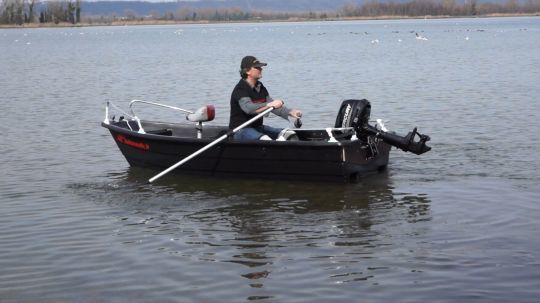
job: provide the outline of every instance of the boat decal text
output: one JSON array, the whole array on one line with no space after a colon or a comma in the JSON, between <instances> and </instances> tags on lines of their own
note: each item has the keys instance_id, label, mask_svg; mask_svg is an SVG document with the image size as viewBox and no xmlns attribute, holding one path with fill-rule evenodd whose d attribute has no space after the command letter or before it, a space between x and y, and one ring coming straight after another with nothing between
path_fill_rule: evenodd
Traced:
<instances>
[{"instance_id":1,"label":"boat decal text","mask_svg":"<svg viewBox=\"0 0 540 303\"><path fill-rule=\"evenodd\" d=\"M120 134L119 134L116 136L116 140L121 143L135 148L141 149L146 151L149 150L149 145L145 143L141 142L131 141L133 140L127 139L124 135Z\"/></svg>"}]
</instances>

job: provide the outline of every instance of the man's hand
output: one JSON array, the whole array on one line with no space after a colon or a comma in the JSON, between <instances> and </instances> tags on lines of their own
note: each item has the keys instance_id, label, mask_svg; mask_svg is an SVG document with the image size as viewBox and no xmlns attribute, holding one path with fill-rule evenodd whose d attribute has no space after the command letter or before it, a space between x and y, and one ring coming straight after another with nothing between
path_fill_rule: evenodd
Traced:
<instances>
[{"instance_id":1,"label":"man's hand","mask_svg":"<svg viewBox=\"0 0 540 303\"><path fill-rule=\"evenodd\" d=\"M269 107L274 107L276 109L281 108L283 106L284 102L282 100L278 99L276 99L266 105Z\"/></svg>"},{"instance_id":2,"label":"man's hand","mask_svg":"<svg viewBox=\"0 0 540 303\"><path fill-rule=\"evenodd\" d=\"M289 114L290 116L296 118L300 118L302 116L302 112L299 110L294 109L289 112Z\"/></svg>"}]
</instances>

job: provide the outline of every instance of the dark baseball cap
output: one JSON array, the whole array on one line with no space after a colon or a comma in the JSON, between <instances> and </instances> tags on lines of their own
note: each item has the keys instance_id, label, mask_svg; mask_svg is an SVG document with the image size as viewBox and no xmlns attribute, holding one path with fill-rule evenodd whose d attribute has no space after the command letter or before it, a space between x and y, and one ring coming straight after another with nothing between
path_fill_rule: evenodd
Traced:
<instances>
[{"instance_id":1,"label":"dark baseball cap","mask_svg":"<svg viewBox=\"0 0 540 303\"><path fill-rule=\"evenodd\" d=\"M267 63L260 62L256 57L252 56L246 56L242 59L240 68L243 69L248 69L254 67L262 67L267 65Z\"/></svg>"}]
</instances>

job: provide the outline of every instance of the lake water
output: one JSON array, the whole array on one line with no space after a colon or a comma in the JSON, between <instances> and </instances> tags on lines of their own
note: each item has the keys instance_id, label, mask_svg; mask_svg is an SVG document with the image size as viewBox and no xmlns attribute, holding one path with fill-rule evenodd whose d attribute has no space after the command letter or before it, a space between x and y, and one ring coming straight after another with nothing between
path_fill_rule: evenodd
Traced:
<instances>
[{"instance_id":1,"label":"lake water","mask_svg":"<svg viewBox=\"0 0 540 303\"><path fill-rule=\"evenodd\" d=\"M0 158L0 302L357 302L537 302L540 292L540 105L540 17L514 18L196 25L35 29L0 29ZM231 180L169 176L150 186L146 180L157 172L130 168L101 122L107 99L125 108L131 99L157 101L190 109L212 102L217 110L216 124L227 123L230 91L238 80L240 58L251 53L267 63L263 80L272 96L304 111L304 127L331 127L342 99L367 98L372 102L372 118L386 118L388 128L403 134L416 126L431 137L433 150L419 157L393 149L387 171L363 179L357 184L335 184L249 180ZM142 118L180 121L184 118L161 110L141 109ZM271 125L287 126L286 120L268 119Z\"/></svg>"}]
</instances>

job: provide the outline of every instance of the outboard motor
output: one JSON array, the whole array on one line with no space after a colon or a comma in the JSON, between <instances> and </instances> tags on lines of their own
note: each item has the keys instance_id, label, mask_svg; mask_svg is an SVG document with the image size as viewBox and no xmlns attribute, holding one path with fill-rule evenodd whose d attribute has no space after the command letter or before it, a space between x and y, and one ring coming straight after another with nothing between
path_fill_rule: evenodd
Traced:
<instances>
[{"instance_id":1,"label":"outboard motor","mask_svg":"<svg viewBox=\"0 0 540 303\"><path fill-rule=\"evenodd\" d=\"M369 125L369 121L371 108L369 101L365 99L360 100L347 100L343 101L339 110L336 120L335 127L338 128L352 127L355 129L357 136L360 140L367 141L367 137L374 136L381 139L388 144L394 146L407 152L411 152L419 155L429 151L431 147L427 146L426 142L430 140L429 136L418 133L416 128L415 128L405 136L401 136L394 133L390 133L379 129L373 126ZM419 140L415 141L415 136L419 136Z\"/></svg>"},{"instance_id":2,"label":"outboard motor","mask_svg":"<svg viewBox=\"0 0 540 303\"><path fill-rule=\"evenodd\" d=\"M367 128L370 116L371 106L369 101L365 99L360 100L347 100L343 101L338 112L335 124L335 128L346 128L351 127L355 129L358 138L366 142L366 138L369 134L361 131L366 128Z\"/></svg>"}]
</instances>

